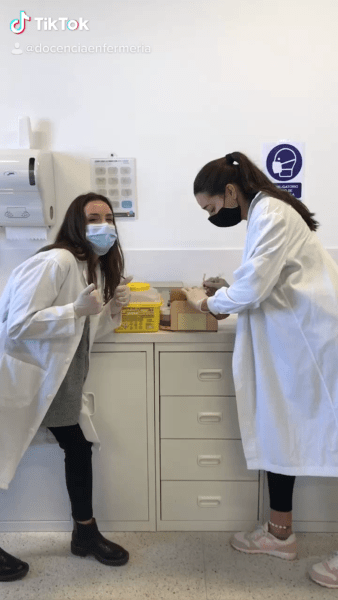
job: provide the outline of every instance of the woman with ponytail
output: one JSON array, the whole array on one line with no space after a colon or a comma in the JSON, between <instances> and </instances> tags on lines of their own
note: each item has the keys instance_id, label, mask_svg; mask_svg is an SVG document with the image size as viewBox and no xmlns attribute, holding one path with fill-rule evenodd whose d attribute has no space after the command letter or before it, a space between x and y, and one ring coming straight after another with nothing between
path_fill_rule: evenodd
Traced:
<instances>
[{"instance_id":1,"label":"woman with ponytail","mask_svg":"<svg viewBox=\"0 0 338 600\"><path fill-rule=\"evenodd\" d=\"M194 181L194 194L200 207L209 213L209 222L218 227L234 226L242 220L247 220L247 234L241 267L234 272L234 283L228 287L206 282L207 292L199 288L184 289L190 305L203 312L209 311L220 319L234 313L238 314L235 346L233 357L233 370L240 429L248 469L267 471L271 510L269 521L249 533L242 532L234 535L230 543L237 550L248 553L264 553L290 560L297 557L297 541L292 529L292 494L296 475L338 477L338 266L321 244L315 232L319 224L305 205L287 192L277 188L243 153L236 152L205 164ZM313 566L309 574L314 581L324 586L338 588L338 551L328 560ZM220 288L212 295L211 286Z\"/></svg>"}]
</instances>

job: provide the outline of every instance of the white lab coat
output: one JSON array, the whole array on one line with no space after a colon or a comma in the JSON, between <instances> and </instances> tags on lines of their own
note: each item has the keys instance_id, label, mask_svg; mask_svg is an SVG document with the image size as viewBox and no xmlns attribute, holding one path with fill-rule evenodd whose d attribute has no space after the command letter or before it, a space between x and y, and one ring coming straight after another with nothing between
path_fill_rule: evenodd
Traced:
<instances>
[{"instance_id":1,"label":"white lab coat","mask_svg":"<svg viewBox=\"0 0 338 600\"><path fill-rule=\"evenodd\" d=\"M238 313L235 347L233 357L233 371L241 435L248 469L260 469L287 475L338 476L338 266L321 244L315 232L311 232L303 219L292 207L281 201L260 193L252 201L248 213L247 234L242 263L234 274L234 283L228 288L222 288L208 300L209 309L215 313Z\"/></svg>"},{"instance_id":2,"label":"white lab coat","mask_svg":"<svg viewBox=\"0 0 338 600\"><path fill-rule=\"evenodd\" d=\"M15 474L18 465L29 445L57 441L50 431L40 425L66 374L82 336L85 317L75 318L73 304L81 291L87 287L87 263L79 261L66 249L52 249L33 256L14 269L0 298L0 488L7 489ZM90 316L90 350L94 341L113 331L121 322L121 312L112 319L109 302L99 314ZM86 438L100 450L100 442L90 417L87 397L83 395L79 423ZM102 279L99 265L97 271L98 290L102 293Z\"/></svg>"}]
</instances>

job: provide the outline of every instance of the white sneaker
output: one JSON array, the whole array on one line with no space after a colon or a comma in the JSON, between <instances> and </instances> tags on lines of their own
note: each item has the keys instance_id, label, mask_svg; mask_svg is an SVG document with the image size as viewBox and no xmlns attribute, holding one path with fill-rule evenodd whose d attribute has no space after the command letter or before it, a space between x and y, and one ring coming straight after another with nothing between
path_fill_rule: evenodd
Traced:
<instances>
[{"instance_id":1,"label":"white sneaker","mask_svg":"<svg viewBox=\"0 0 338 600\"><path fill-rule=\"evenodd\" d=\"M335 551L329 558L323 561L312 566L312 567L309 571L309 575L313 581L323 586L330 588L338 588L338 551Z\"/></svg>"},{"instance_id":2,"label":"white sneaker","mask_svg":"<svg viewBox=\"0 0 338 600\"><path fill-rule=\"evenodd\" d=\"M297 556L297 543L295 534L293 533L285 540L281 540L272 535L268 530L268 521L263 525L256 525L255 530L249 533L243 532L236 533L231 539L230 543L233 548L242 552L254 554L259 553L267 554L288 560L294 560Z\"/></svg>"}]
</instances>

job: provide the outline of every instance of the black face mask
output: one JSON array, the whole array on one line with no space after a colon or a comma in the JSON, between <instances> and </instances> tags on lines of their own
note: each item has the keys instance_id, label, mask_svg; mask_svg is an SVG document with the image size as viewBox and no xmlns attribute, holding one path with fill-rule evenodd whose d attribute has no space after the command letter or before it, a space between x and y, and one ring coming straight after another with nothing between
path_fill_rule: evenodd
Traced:
<instances>
[{"instance_id":1,"label":"black face mask","mask_svg":"<svg viewBox=\"0 0 338 600\"><path fill-rule=\"evenodd\" d=\"M242 220L241 215L241 211L240 206L233 208L226 208L224 207L220 209L216 215L211 216L208 220L214 225L221 227L228 227L236 225Z\"/></svg>"}]
</instances>

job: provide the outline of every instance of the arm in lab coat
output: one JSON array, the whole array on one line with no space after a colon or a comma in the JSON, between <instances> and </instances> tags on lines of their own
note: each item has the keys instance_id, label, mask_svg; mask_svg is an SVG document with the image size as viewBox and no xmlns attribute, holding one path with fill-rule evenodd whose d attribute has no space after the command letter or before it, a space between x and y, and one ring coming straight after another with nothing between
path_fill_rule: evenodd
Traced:
<instances>
[{"instance_id":1,"label":"arm in lab coat","mask_svg":"<svg viewBox=\"0 0 338 600\"><path fill-rule=\"evenodd\" d=\"M75 335L75 316L72 302L63 306L52 306L57 298L68 272L65 268L63 268L55 260L43 258L24 264L12 281L9 304L7 323L7 333L10 338L15 340L26 339L66 338Z\"/></svg>"},{"instance_id":2,"label":"arm in lab coat","mask_svg":"<svg viewBox=\"0 0 338 600\"><path fill-rule=\"evenodd\" d=\"M256 206L252 213L248 229L247 250L247 259L234 274L235 281L229 288L224 287L217 291L213 297L208 298L207 302L209 310L213 313L239 313L245 310L257 308L270 294L278 280L282 269L285 264L288 250L287 224L286 219L288 214L285 210L281 201L282 206L269 212L268 205Z\"/></svg>"}]
</instances>

